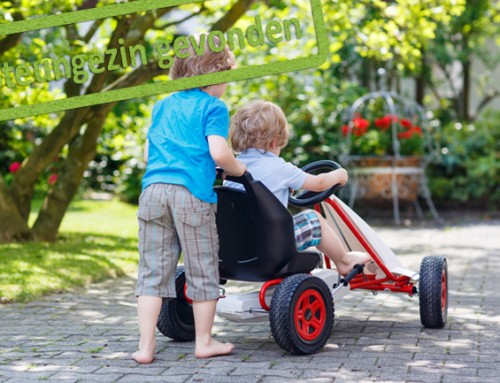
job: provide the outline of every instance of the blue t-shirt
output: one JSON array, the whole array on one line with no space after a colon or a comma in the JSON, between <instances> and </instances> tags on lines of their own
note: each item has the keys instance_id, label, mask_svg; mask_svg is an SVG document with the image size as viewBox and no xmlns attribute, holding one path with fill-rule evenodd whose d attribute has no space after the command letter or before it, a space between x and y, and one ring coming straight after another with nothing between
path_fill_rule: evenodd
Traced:
<instances>
[{"instance_id":1,"label":"blue t-shirt","mask_svg":"<svg viewBox=\"0 0 500 383\"><path fill-rule=\"evenodd\" d=\"M192 89L176 93L157 102L153 108L151 125L147 136L149 144L148 151L148 160L145 174L142 180L143 189L154 183L162 183L183 185L197 198L206 202L213 203L218 202L213 187L216 175L215 169L216 165L210 154L207 137L211 135L221 136L227 139L229 124L229 115L227 107L221 100L199 89Z\"/></svg>"},{"instance_id":2,"label":"blue t-shirt","mask_svg":"<svg viewBox=\"0 0 500 383\"><path fill-rule=\"evenodd\" d=\"M238 160L246 164L247 170L255 180L261 181L280 201L286 208L288 204L289 189L297 190L301 188L305 181L307 174L299 168L281 158L273 153L264 151L260 149L250 148L238 156ZM240 189L244 189L242 185L234 182L225 181L224 186Z\"/></svg>"}]
</instances>

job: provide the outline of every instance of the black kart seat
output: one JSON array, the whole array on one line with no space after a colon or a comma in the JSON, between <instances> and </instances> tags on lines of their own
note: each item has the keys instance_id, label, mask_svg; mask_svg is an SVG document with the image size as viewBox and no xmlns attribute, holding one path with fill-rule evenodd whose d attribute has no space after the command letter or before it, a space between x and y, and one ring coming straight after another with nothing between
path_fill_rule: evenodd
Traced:
<instances>
[{"instance_id":1,"label":"black kart seat","mask_svg":"<svg viewBox=\"0 0 500 383\"><path fill-rule=\"evenodd\" d=\"M320 254L316 252L298 252L295 243L292 216L274 195L259 181L253 180L249 172L240 177L228 177L229 180L243 184L245 191L222 186L214 188L218 196L217 225L220 243L219 260L220 278L247 281L254 281L261 282L283 277L293 274L309 272L318 266L321 260Z\"/></svg>"}]
</instances>

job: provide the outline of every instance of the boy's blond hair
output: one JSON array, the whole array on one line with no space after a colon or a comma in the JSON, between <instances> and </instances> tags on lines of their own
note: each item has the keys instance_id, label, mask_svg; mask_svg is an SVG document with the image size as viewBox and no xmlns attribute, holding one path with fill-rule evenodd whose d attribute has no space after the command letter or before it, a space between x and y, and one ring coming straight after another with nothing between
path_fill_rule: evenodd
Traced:
<instances>
[{"instance_id":1,"label":"boy's blond hair","mask_svg":"<svg viewBox=\"0 0 500 383\"><path fill-rule=\"evenodd\" d=\"M238 109L231 119L231 127L230 138L233 149L239 152L242 152L250 148L254 148L268 150L273 143L281 148L287 145L289 136L287 119L281 108L275 104L267 101L260 100L256 100L248 103Z\"/></svg>"},{"instance_id":2,"label":"boy's blond hair","mask_svg":"<svg viewBox=\"0 0 500 383\"><path fill-rule=\"evenodd\" d=\"M175 57L173 66L170 70L169 75L172 80L187 77L192 77L200 75L219 72L229 70L235 68L235 59L233 54L226 44L221 52L213 52L208 45L208 37L205 41L204 53L201 55L197 55L191 43L188 48L182 51L182 53L189 53L189 57L183 59ZM215 35L214 41L219 48L221 43L219 38ZM200 38L201 37L197 35L196 39L199 44Z\"/></svg>"}]
</instances>

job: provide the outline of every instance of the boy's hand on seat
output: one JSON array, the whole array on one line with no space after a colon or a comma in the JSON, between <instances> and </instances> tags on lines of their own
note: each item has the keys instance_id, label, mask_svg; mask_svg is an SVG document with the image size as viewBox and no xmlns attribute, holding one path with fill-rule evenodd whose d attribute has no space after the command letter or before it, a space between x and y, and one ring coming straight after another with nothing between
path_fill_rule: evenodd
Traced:
<instances>
[{"instance_id":1,"label":"boy's hand on seat","mask_svg":"<svg viewBox=\"0 0 500 383\"><path fill-rule=\"evenodd\" d=\"M240 167L240 174L237 176L242 176L247 170L247 166L242 162L238 160L235 161L237 162L239 167Z\"/></svg>"}]
</instances>

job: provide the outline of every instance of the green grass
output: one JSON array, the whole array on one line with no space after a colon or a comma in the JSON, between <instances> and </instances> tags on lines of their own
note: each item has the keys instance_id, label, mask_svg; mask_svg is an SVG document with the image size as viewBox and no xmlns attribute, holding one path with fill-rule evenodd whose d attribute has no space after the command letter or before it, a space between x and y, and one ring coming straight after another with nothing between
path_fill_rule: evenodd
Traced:
<instances>
[{"instance_id":1,"label":"green grass","mask_svg":"<svg viewBox=\"0 0 500 383\"><path fill-rule=\"evenodd\" d=\"M136 207L117 201L75 201L70 207L62 223L57 242L49 243L0 244L0 297L5 301L26 302L50 293L67 291L106 279L125 275L136 271L138 259L137 244L137 230Z\"/></svg>"}]
</instances>

